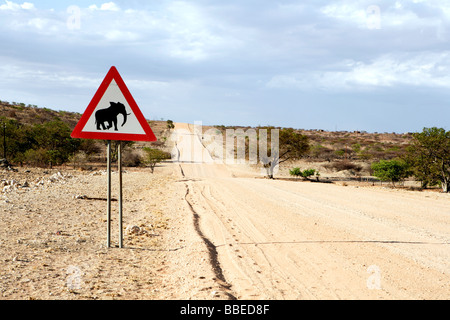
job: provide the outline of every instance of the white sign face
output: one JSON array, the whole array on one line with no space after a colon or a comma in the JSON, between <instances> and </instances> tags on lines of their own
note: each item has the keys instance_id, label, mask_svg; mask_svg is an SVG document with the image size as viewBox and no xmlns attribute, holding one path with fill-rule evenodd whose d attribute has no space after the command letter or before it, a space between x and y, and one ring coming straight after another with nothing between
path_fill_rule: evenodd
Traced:
<instances>
[{"instance_id":1,"label":"white sign face","mask_svg":"<svg viewBox=\"0 0 450 320\"><path fill-rule=\"evenodd\" d=\"M145 133L138 120L119 87L114 79L113 79L91 116L82 130L84 132L114 132L122 134L145 134Z\"/></svg>"}]
</instances>

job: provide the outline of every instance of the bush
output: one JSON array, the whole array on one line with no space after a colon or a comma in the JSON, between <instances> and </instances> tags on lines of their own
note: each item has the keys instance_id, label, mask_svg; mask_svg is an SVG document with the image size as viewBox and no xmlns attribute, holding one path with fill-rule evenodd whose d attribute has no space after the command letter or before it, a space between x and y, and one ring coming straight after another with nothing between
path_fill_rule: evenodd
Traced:
<instances>
[{"instance_id":1,"label":"bush","mask_svg":"<svg viewBox=\"0 0 450 320\"><path fill-rule=\"evenodd\" d=\"M312 176L316 174L316 170L314 169L307 169L302 172L302 177L307 179Z\"/></svg>"},{"instance_id":2,"label":"bush","mask_svg":"<svg viewBox=\"0 0 450 320\"><path fill-rule=\"evenodd\" d=\"M146 152L146 156L144 159L144 163L150 167L152 174L154 171L154 169L156 165L164 160L170 159L171 158L171 154L158 149L154 149L146 147L146 148L142 149Z\"/></svg>"},{"instance_id":3,"label":"bush","mask_svg":"<svg viewBox=\"0 0 450 320\"><path fill-rule=\"evenodd\" d=\"M321 159L329 161L332 159L336 158L336 155L333 150L320 144L315 144L317 145L312 146L309 153L312 158Z\"/></svg>"},{"instance_id":4,"label":"bush","mask_svg":"<svg viewBox=\"0 0 450 320\"><path fill-rule=\"evenodd\" d=\"M4 130L0 130L0 141L6 141L6 153L7 158L20 163L27 162L30 164L41 166L58 165L65 163L73 153L77 151L81 144L81 141L70 138L71 131L67 124L58 120L48 122L44 124L24 125L17 121L1 117L0 119L5 125Z\"/></svg>"},{"instance_id":5,"label":"bush","mask_svg":"<svg viewBox=\"0 0 450 320\"><path fill-rule=\"evenodd\" d=\"M391 181L395 187L395 182L401 181L406 178L410 175L409 167L407 163L403 161L399 160L380 160L380 162L372 164L373 175L383 181Z\"/></svg>"},{"instance_id":6,"label":"bush","mask_svg":"<svg viewBox=\"0 0 450 320\"><path fill-rule=\"evenodd\" d=\"M138 154L135 152L127 152L123 154L122 158L122 162L124 166L129 167L137 167L141 165L142 163L142 157Z\"/></svg>"},{"instance_id":7,"label":"bush","mask_svg":"<svg viewBox=\"0 0 450 320\"><path fill-rule=\"evenodd\" d=\"M353 163L348 161L337 161L339 162L335 162L328 164L324 165L325 168L330 169L337 172L347 170L351 170L357 173L361 172L362 168L362 166Z\"/></svg>"},{"instance_id":8,"label":"bush","mask_svg":"<svg viewBox=\"0 0 450 320\"><path fill-rule=\"evenodd\" d=\"M309 177L316 175L319 176L319 173L314 169L307 169L303 171L302 172L300 168L294 168L290 170L289 169L290 175L297 177L301 177L305 179L309 180Z\"/></svg>"},{"instance_id":9,"label":"bush","mask_svg":"<svg viewBox=\"0 0 450 320\"><path fill-rule=\"evenodd\" d=\"M78 151L71 156L70 155L69 160L72 164L74 168L77 166L83 168L86 163L88 162L89 158L89 157L86 152L82 151Z\"/></svg>"},{"instance_id":10,"label":"bush","mask_svg":"<svg viewBox=\"0 0 450 320\"><path fill-rule=\"evenodd\" d=\"M36 166L42 167L46 167L50 161L50 158L47 150L41 148L36 150L32 149L27 150L24 155L25 162L26 162L31 165Z\"/></svg>"},{"instance_id":11,"label":"bush","mask_svg":"<svg viewBox=\"0 0 450 320\"><path fill-rule=\"evenodd\" d=\"M297 168L294 168L290 170L289 171L290 175L293 176L298 177L302 176L302 173L300 168L296 167Z\"/></svg>"}]
</instances>

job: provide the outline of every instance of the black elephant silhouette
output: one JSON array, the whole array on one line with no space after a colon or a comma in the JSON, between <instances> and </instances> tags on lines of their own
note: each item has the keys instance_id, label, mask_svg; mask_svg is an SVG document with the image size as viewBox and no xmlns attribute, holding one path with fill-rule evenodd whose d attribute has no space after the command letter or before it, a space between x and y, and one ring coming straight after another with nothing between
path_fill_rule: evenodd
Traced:
<instances>
[{"instance_id":1,"label":"black elephant silhouette","mask_svg":"<svg viewBox=\"0 0 450 320\"><path fill-rule=\"evenodd\" d=\"M124 118L124 123L123 121L122 128L126 124L127 120L127 116L130 115L126 111L125 105L119 102L115 103L116 102L110 102L110 107L105 109L98 110L95 114L96 123L97 127L97 130L108 130L114 126L114 131L118 131L117 125L118 119L118 114L122 114ZM108 122L108 126L104 125Z\"/></svg>"}]
</instances>

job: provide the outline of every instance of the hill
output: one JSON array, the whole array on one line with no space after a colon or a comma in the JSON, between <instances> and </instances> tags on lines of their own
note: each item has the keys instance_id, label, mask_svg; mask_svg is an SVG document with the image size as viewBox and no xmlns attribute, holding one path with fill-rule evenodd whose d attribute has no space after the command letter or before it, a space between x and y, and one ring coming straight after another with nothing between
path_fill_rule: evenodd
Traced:
<instances>
[{"instance_id":1,"label":"hill","mask_svg":"<svg viewBox=\"0 0 450 320\"><path fill-rule=\"evenodd\" d=\"M0 101L0 118L15 120L21 124L26 125L44 124L45 123L56 120L60 120L67 124L72 131L82 116L80 113L65 111L62 110L58 111L46 108L40 108L35 105L26 105L23 103ZM161 137L166 129L166 121L161 121L147 120L151 125L152 129L157 137Z\"/></svg>"},{"instance_id":2,"label":"hill","mask_svg":"<svg viewBox=\"0 0 450 320\"><path fill-rule=\"evenodd\" d=\"M312 130L296 129L297 132L308 137L310 142L311 150L305 157L312 161L321 161L348 160L373 161L383 159L390 159L398 157L404 153L412 138L412 133L401 134L397 133L370 133L363 131L355 131L351 132L345 131L336 131ZM241 129L245 131L251 127L240 127L230 126L226 127L220 125L215 127L225 135L228 129L236 130ZM262 129L270 127L258 127L255 129ZM275 129L283 129L279 127Z\"/></svg>"},{"instance_id":3,"label":"hill","mask_svg":"<svg viewBox=\"0 0 450 320\"><path fill-rule=\"evenodd\" d=\"M74 128L81 116L81 114L72 112L62 111L57 111L46 108L39 108L35 105L26 105L23 103L18 103L14 102L10 103L5 101L0 101L0 117L15 120L21 124L26 125L42 124L56 119L61 120L67 124L68 124L70 128Z\"/></svg>"},{"instance_id":4,"label":"hill","mask_svg":"<svg viewBox=\"0 0 450 320\"><path fill-rule=\"evenodd\" d=\"M25 164L43 166L47 166L49 162L56 165L65 163L69 160L74 163L83 163L87 166L91 164L104 163L105 153L105 141L71 139L70 135L81 117L80 113L64 111L58 111L46 108L40 108L35 105L27 105L20 103L0 101L0 123L3 130L0 130L0 158L6 156L9 162L21 165ZM143 147L148 146L162 149L166 148L165 143L168 137L167 122L163 121L153 121L147 120L159 141L151 143L125 143L125 165L138 165L142 154ZM3 139L5 133L6 139Z\"/></svg>"},{"instance_id":5,"label":"hill","mask_svg":"<svg viewBox=\"0 0 450 320\"><path fill-rule=\"evenodd\" d=\"M352 132L296 129L296 131L308 137L310 142L311 150L305 157L309 162L325 162L329 169L338 171L351 169L362 170L353 162L369 163L382 159L391 159L402 155L412 139L412 133L403 134L395 133L370 133L362 131L356 131ZM0 101L0 121L12 121L24 127L30 127L42 125L57 121L64 123L71 132L81 117L80 113L64 111L58 111L20 103ZM167 121L148 121L158 139L157 143L138 143L130 144L128 154L133 154L128 161L128 165L139 164L137 160L142 154L143 147L148 146L169 151L170 147L165 143L169 138L170 132L167 128ZM104 157L104 141L89 142L89 146L81 150L88 154L89 161L100 162ZM217 125L212 126L223 133L225 138L226 129L241 129L246 130L251 127L241 127ZM204 130L211 128L205 126ZM265 127L258 127L254 129L260 129Z\"/></svg>"}]
</instances>

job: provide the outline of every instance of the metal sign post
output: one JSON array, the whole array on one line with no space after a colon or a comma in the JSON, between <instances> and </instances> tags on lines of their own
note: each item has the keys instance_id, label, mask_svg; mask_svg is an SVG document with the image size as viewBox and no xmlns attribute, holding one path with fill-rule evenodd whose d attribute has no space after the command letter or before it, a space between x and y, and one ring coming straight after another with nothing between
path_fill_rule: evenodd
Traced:
<instances>
[{"instance_id":1,"label":"metal sign post","mask_svg":"<svg viewBox=\"0 0 450 320\"><path fill-rule=\"evenodd\" d=\"M119 182L119 248L123 248L123 221L122 223L123 218L122 205L123 205L122 196L123 195L122 190L122 149L121 151L122 144L123 143L119 142L118 149L118 162Z\"/></svg>"},{"instance_id":2,"label":"metal sign post","mask_svg":"<svg viewBox=\"0 0 450 320\"><path fill-rule=\"evenodd\" d=\"M108 140L107 145L107 248L110 248L111 242L111 140Z\"/></svg>"},{"instance_id":3,"label":"metal sign post","mask_svg":"<svg viewBox=\"0 0 450 320\"><path fill-rule=\"evenodd\" d=\"M111 248L111 191L112 187L111 178L111 140L108 140L107 147L107 201L107 248ZM119 183L119 248L123 248L123 209L122 174L122 153L121 142L119 142L118 147L118 161Z\"/></svg>"}]
</instances>

